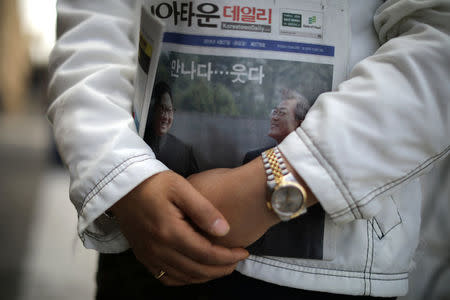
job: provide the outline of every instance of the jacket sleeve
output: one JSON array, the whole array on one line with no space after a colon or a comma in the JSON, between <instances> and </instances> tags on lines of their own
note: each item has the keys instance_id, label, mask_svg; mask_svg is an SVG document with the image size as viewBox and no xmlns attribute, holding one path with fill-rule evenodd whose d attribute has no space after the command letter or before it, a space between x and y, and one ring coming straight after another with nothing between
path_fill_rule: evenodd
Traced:
<instances>
[{"instance_id":1,"label":"jacket sleeve","mask_svg":"<svg viewBox=\"0 0 450 300\"><path fill-rule=\"evenodd\" d=\"M371 218L380 210L387 195L424 173L449 153L450 129L450 86L448 82L450 75L450 1L426 0L422 1L402 0L386 1L377 11L374 17L374 23L381 45L373 55L356 64L348 79L337 87L336 91L323 94L318 98L299 129L292 133L281 143L280 148L293 167L304 179L331 218L338 223Z\"/></svg>"},{"instance_id":2,"label":"jacket sleeve","mask_svg":"<svg viewBox=\"0 0 450 300\"><path fill-rule=\"evenodd\" d=\"M132 115L133 80L135 75L137 46L135 42L138 29L139 13L139 1L100 1L82 0L76 1L64 0L57 3L58 18L57 23L59 37L50 58L49 70L51 78L49 93L52 102L48 110L48 117L53 126L54 134L59 151L70 172L70 198L78 212L78 234L87 248L93 248L103 252L121 252L130 246L121 233L115 220L107 217L104 213L107 209L145 179L156 173L167 169L162 163L156 160L152 151L137 134Z\"/></svg>"}]
</instances>

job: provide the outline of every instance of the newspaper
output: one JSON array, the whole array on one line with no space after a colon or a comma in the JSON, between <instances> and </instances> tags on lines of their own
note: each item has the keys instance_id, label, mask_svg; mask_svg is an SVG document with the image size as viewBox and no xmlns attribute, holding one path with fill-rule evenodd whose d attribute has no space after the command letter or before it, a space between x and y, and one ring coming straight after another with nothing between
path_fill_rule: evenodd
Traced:
<instances>
[{"instance_id":1,"label":"newspaper","mask_svg":"<svg viewBox=\"0 0 450 300\"><path fill-rule=\"evenodd\" d=\"M139 133L152 148L158 158L170 168L185 176L208 169L220 167L236 167L255 157L265 149L275 144L300 124L288 120L296 112L291 112L288 98L306 100L310 106L320 94L332 90L346 77L349 52L348 8L347 1L299 0L215 1L147 1L142 6L139 51L139 59L134 107L135 120Z\"/></svg>"}]
</instances>

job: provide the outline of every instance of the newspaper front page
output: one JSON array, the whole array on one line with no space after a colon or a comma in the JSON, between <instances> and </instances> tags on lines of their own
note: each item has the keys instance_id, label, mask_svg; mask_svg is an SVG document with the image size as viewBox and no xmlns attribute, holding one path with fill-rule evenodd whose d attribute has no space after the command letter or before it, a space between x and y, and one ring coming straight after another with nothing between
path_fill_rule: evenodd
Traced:
<instances>
[{"instance_id":1,"label":"newspaper front page","mask_svg":"<svg viewBox=\"0 0 450 300\"><path fill-rule=\"evenodd\" d=\"M312 105L320 94L334 89L347 75L347 64L349 53L349 23L347 1L301 0L273 0L239 1L225 0L220 1L144 1L142 10L138 68L134 114L139 133L155 152L156 157L173 170L185 177L201 171L220 167L231 168L239 166L257 157L264 150L275 145L296 128L304 117L305 109ZM324 258L323 250L298 250L294 254L305 251L305 258ZM321 224L311 224L323 229L323 209L317 212L322 218L313 215L313 208L310 218L314 223L318 218ZM263 254L293 256L283 250Z\"/></svg>"}]
</instances>

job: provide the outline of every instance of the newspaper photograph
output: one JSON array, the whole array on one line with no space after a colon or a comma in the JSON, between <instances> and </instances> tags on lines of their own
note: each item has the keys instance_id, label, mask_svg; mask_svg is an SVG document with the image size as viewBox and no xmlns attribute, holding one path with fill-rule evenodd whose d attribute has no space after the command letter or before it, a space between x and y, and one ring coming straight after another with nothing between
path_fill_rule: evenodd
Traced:
<instances>
[{"instance_id":1,"label":"newspaper photograph","mask_svg":"<svg viewBox=\"0 0 450 300\"><path fill-rule=\"evenodd\" d=\"M220 167L235 167L247 161L246 157L248 152L273 146L298 126L297 122L303 119L307 109L300 113L298 120L289 120L290 115L294 115L298 106L308 108L320 93L331 90L333 65L325 64L246 57L219 56L188 54L164 50L161 54L150 106L144 138L159 158L172 169L185 176L208 169ZM289 104L289 99L295 99L295 106ZM284 123L288 123L289 130L283 128ZM297 91L303 89L304 95Z\"/></svg>"}]
</instances>

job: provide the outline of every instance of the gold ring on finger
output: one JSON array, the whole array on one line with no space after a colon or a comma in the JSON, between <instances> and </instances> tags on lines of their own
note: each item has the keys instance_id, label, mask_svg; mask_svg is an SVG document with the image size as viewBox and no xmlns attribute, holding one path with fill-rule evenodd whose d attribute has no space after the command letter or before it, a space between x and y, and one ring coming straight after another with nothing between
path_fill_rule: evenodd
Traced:
<instances>
[{"instance_id":1,"label":"gold ring on finger","mask_svg":"<svg viewBox=\"0 0 450 300\"><path fill-rule=\"evenodd\" d=\"M164 276L166 272L162 270L160 270L160 271L157 275L153 276L158 280Z\"/></svg>"}]
</instances>

